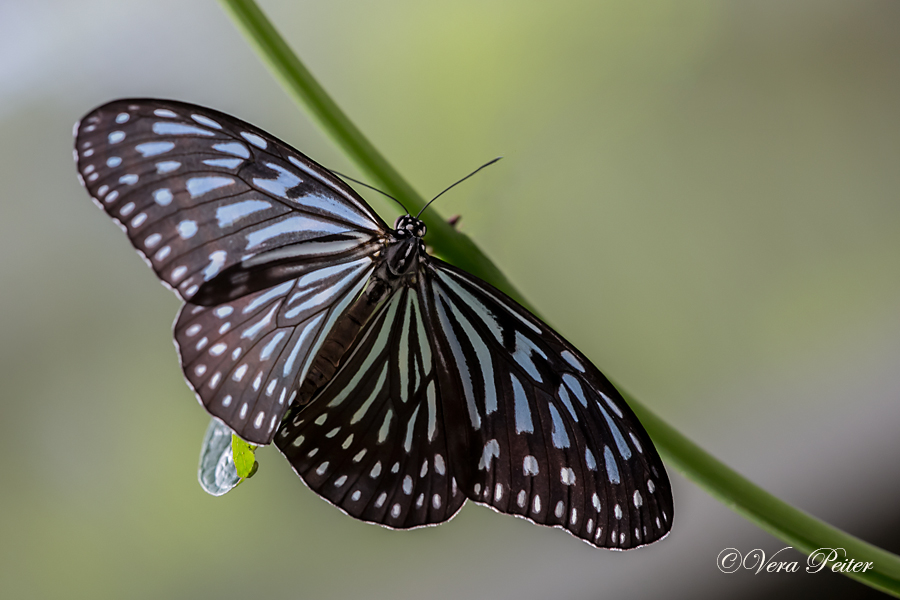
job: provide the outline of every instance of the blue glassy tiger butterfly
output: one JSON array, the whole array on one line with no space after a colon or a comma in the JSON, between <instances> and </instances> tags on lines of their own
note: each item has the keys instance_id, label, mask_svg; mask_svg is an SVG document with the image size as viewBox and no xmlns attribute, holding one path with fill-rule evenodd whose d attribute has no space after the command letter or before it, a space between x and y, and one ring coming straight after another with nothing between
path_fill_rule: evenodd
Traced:
<instances>
[{"instance_id":1,"label":"blue glassy tiger butterfly","mask_svg":"<svg viewBox=\"0 0 900 600\"><path fill-rule=\"evenodd\" d=\"M159 278L185 302L174 325L174 335L186 380L208 412L246 441L261 445L274 443L309 488L354 518L394 528L410 528L447 521L468 499L540 524L559 527L597 547L631 549L663 538L670 530L674 505L667 473L648 435L616 389L582 354L558 334L495 287L426 253L424 222L410 215L399 216L392 230L355 191L328 170L260 129L215 110L175 101L127 98L96 108L75 126L75 159L82 182L95 202L117 222ZM222 438L207 460L227 462L227 430L219 426L207 434Z\"/></svg>"}]
</instances>

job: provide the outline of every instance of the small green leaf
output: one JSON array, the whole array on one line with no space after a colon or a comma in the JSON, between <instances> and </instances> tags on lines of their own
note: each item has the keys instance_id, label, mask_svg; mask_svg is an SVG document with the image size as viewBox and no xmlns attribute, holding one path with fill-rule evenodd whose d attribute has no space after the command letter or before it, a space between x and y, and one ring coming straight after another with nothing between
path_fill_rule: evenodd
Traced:
<instances>
[{"instance_id":1,"label":"small green leaf","mask_svg":"<svg viewBox=\"0 0 900 600\"><path fill-rule=\"evenodd\" d=\"M235 466L238 476L244 479L255 473L255 454L256 446L249 444L236 435L232 435L232 451Z\"/></svg>"}]
</instances>

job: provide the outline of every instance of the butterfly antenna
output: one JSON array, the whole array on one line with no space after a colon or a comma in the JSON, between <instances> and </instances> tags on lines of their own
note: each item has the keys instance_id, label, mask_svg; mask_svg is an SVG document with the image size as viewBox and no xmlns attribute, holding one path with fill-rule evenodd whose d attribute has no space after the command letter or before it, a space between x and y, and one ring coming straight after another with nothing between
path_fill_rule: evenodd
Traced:
<instances>
[{"instance_id":1,"label":"butterfly antenna","mask_svg":"<svg viewBox=\"0 0 900 600\"><path fill-rule=\"evenodd\" d=\"M428 207L432 203L442 195L457 185L470 178L483 169L499 161L503 157L498 157L479 167L475 170L461 179L452 184L434 197L422 208L416 216L417 219Z\"/></svg>"},{"instance_id":2,"label":"butterfly antenna","mask_svg":"<svg viewBox=\"0 0 900 600\"><path fill-rule=\"evenodd\" d=\"M393 200L399 204L406 214L409 214L409 212L403 204L399 200L387 193L366 183L343 174L337 171L331 169L327 169L332 173L342 178L363 186L381 194Z\"/></svg>"}]
</instances>

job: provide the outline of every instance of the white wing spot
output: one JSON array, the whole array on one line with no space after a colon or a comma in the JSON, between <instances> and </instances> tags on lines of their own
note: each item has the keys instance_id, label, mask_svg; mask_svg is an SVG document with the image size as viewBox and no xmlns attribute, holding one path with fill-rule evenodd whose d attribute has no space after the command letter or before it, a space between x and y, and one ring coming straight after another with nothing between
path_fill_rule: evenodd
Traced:
<instances>
[{"instance_id":1,"label":"white wing spot","mask_svg":"<svg viewBox=\"0 0 900 600\"><path fill-rule=\"evenodd\" d=\"M161 117L172 118L176 118L177 114L170 110L166 109L154 109L154 115Z\"/></svg>"},{"instance_id":2,"label":"white wing spot","mask_svg":"<svg viewBox=\"0 0 900 600\"><path fill-rule=\"evenodd\" d=\"M188 337L192 337L196 335L201 329L202 328L200 324L193 324L186 330L186 334Z\"/></svg>"},{"instance_id":3,"label":"white wing spot","mask_svg":"<svg viewBox=\"0 0 900 600\"><path fill-rule=\"evenodd\" d=\"M346 482L348 478L346 475L341 475L334 483L334 487L339 487L343 486Z\"/></svg>"},{"instance_id":4,"label":"white wing spot","mask_svg":"<svg viewBox=\"0 0 900 600\"><path fill-rule=\"evenodd\" d=\"M649 492L652 493L655 491L655 486L652 480L648 480L647 483L647 487Z\"/></svg>"},{"instance_id":5,"label":"white wing spot","mask_svg":"<svg viewBox=\"0 0 900 600\"><path fill-rule=\"evenodd\" d=\"M154 200L158 205L163 206L167 206L173 201L173 196L170 190L166 188L163 188L156 190L152 193Z\"/></svg>"},{"instance_id":6,"label":"white wing spot","mask_svg":"<svg viewBox=\"0 0 900 600\"><path fill-rule=\"evenodd\" d=\"M478 465L478 469L483 470L490 470L490 468L493 457L499 458L500 454L500 449L499 444L496 439L491 439L484 446L481 459Z\"/></svg>"},{"instance_id":7,"label":"white wing spot","mask_svg":"<svg viewBox=\"0 0 900 600\"><path fill-rule=\"evenodd\" d=\"M592 496L592 503L594 507L597 512L600 512L601 508L601 505L599 497L595 491Z\"/></svg>"},{"instance_id":8,"label":"white wing spot","mask_svg":"<svg viewBox=\"0 0 900 600\"><path fill-rule=\"evenodd\" d=\"M148 218L145 212L140 213L132 219L131 224L132 228L137 228L141 226Z\"/></svg>"},{"instance_id":9,"label":"white wing spot","mask_svg":"<svg viewBox=\"0 0 900 600\"><path fill-rule=\"evenodd\" d=\"M605 394L603 392L599 392L604 401L610 408L612 410L616 413L619 418L624 418L623 414L619 407Z\"/></svg>"},{"instance_id":10,"label":"white wing spot","mask_svg":"<svg viewBox=\"0 0 900 600\"><path fill-rule=\"evenodd\" d=\"M207 368L204 364L200 364L195 367L194 371L197 376L201 376L206 372Z\"/></svg>"},{"instance_id":11,"label":"white wing spot","mask_svg":"<svg viewBox=\"0 0 900 600\"><path fill-rule=\"evenodd\" d=\"M532 512L536 513L540 513L541 509L541 503L540 496L536 494L533 500Z\"/></svg>"},{"instance_id":12,"label":"white wing spot","mask_svg":"<svg viewBox=\"0 0 900 600\"><path fill-rule=\"evenodd\" d=\"M259 147L261 149L267 149L267 143L265 139L253 133L249 132L241 132L241 136L246 140L255 146Z\"/></svg>"},{"instance_id":13,"label":"white wing spot","mask_svg":"<svg viewBox=\"0 0 900 600\"><path fill-rule=\"evenodd\" d=\"M321 476L322 475L327 471L329 465L329 461L324 461L326 462L321 463L318 468L317 467L316 473Z\"/></svg>"},{"instance_id":14,"label":"white wing spot","mask_svg":"<svg viewBox=\"0 0 900 600\"><path fill-rule=\"evenodd\" d=\"M535 457L531 455L526 455L523 460L523 472L525 476L532 475L538 475L539 471L538 463Z\"/></svg>"},{"instance_id":15,"label":"white wing spot","mask_svg":"<svg viewBox=\"0 0 900 600\"><path fill-rule=\"evenodd\" d=\"M495 501L499 501L502 499L503 493L503 485L500 483L495 484L494 499Z\"/></svg>"},{"instance_id":16,"label":"white wing spot","mask_svg":"<svg viewBox=\"0 0 900 600\"><path fill-rule=\"evenodd\" d=\"M171 281L176 282L185 276L187 272L187 267L182 265L183 266L179 266L172 270L171 275Z\"/></svg>"},{"instance_id":17,"label":"white wing spot","mask_svg":"<svg viewBox=\"0 0 900 600\"><path fill-rule=\"evenodd\" d=\"M192 237L197 234L198 228L197 223L192 220L185 220L180 222L177 226L177 230L179 235L182 239L186 240Z\"/></svg>"},{"instance_id":18,"label":"white wing spot","mask_svg":"<svg viewBox=\"0 0 900 600\"><path fill-rule=\"evenodd\" d=\"M432 505L434 509L438 509L441 507L442 499L441 501L441 496L439 494L435 493L432 498Z\"/></svg>"},{"instance_id":19,"label":"white wing spot","mask_svg":"<svg viewBox=\"0 0 900 600\"><path fill-rule=\"evenodd\" d=\"M420 478L425 477L428 471L428 459L425 459L420 470Z\"/></svg>"},{"instance_id":20,"label":"white wing spot","mask_svg":"<svg viewBox=\"0 0 900 600\"><path fill-rule=\"evenodd\" d=\"M375 504L376 508L379 508L384 505L385 501L386 501L387 495L385 492L382 492L376 500Z\"/></svg>"},{"instance_id":21,"label":"white wing spot","mask_svg":"<svg viewBox=\"0 0 900 600\"><path fill-rule=\"evenodd\" d=\"M445 475L445 463L443 458L441 454L436 454L434 458L434 467L436 472L440 475Z\"/></svg>"},{"instance_id":22,"label":"white wing spot","mask_svg":"<svg viewBox=\"0 0 900 600\"><path fill-rule=\"evenodd\" d=\"M229 407L233 399L231 395L227 395L223 398L222 402L222 406L225 407Z\"/></svg>"},{"instance_id":23,"label":"white wing spot","mask_svg":"<svg viewBox=\"0 0 900 600\"><path fill-rule=\"evenodd\" d=\"M525 490L520 490L517 496L517 503L520 508L524 508L526 504L527 500L527 495Z\"/></svg>"},{"instance_id":24,"label":"white wing spot","mask_svg":"<svg viewBox=\"0 0 900 600\"><path fill-rule=\"evenodd\" d=\"M382 470L382 466L380 461L378 461L373 467L370 472L370 477L374 479L375 478L376 478L380 475Z\"/></svg>"},{"instance_id":25,"label":"white wing spot","mask_svg":"<svg viewBox=\"0 0 900 600\"><path fill-rule=\"evenodd\" d=\"M596 460L593 454L590 449L586 448L585 451L585 460L587 465L590 470L595 471L597 470Z\"/></svg>"},{"instance_id":26,"label":"white wing spot","mask_svg":"<svg viewBox=\"0 0 900 600\"><path fill-rule=\"evenodd\" d=\"M145 240L145 246L148 248L152 248L156 246L162 239L160 233L155 233L148 236Z\"/></svg>"},{"instance_id":27,"label":"white wing spot","mask_svg":"<svg viewBox=\"0 0 900 600\"><path fill-rule=\"evenodd\" d=\"M565 510L565 506L563 502L564 501L559 501L556 505L554 512L555 516L558 518L562 518L563 515Z\"/></svg>"},{"instance_id":28,"label":"white wing spot","mask_svg":"<svg viewBox=\"0 0 900 600\"><path fill-rule=\"evenodd\" d=\"M416 506L417 508L421 508L423 506L424 502L424 493L420 493L416 500Z\"/></svg>"},{"instance_id":29,"label":"white wing spot","mask_svg":"<svg viewBox=\"0 0 900 600\"><path fill-rule=\"evenodd\" d=\"M186 185L187 190L192 198L196 198L216 189L234 184L235 180L231 177L215 176L206 176L202 177L195 177L187 180Z\"/></svg>"},{"instance_id":30,"label":"white wing spot","mask_svg":"<svg viewBox=\"0 0 900 600\"><path fill-rule=\"evenodd\" d=\"M122 159L119 157L114 156L107 159L107 167L113 168L117 167L122 163Z\"/></svg>"},{"instance_id":31,"label":"white wing spot","mask_svg":"<svg viewBox=\"0 0 900 600\"><path fill-rule=\"evenodd\" d=\"M255 420L254 421L254 426L257 430L258 429L262 426L263 421L265 417L265 413L261 411L262 412L259 412Z\"/></svg>"},{"instance_id":32,"label":"white wing spot","mask_svg":"<svg viewBox=\"0 0 900 600\"><path fill-rule=\"evenodd\" d=\"M217 129L222 129L222 126L217 122L210 118L203 115L197 114L192 114L191 117L193 120L203 125Z\"/></svg>"},{"instance_id":33,"label":"white wing spot","mask_svg":"<svg viewBox=\"0 0 900 600\"><path fill-rule=\"evenodd\" d=\"M177 161L163 161L156 163L157 174L166 174L176 170L181 166L181 163Z\"/></svg>"},{"instance_id":34,"label":"white wing spot","mask_svg":"<svg viewBox=\"0 0 900 600\"><path fill-rule=\"evenodd\" d=\"M569 467L563 467L561 470L561 482L565 485L571 486L575 484L576 477L575 476L574 470Z\"/></svg>"},{"instance_id":35,"label":"white wing spot","mask_svg":"<svg viewBox=\"0 0 900 600\"><path fill-rule=\"evenodd\" d=\"M139 144L135 146L135 149L145 158L156 156L172 150L176 145L172 142L168 142L160 141L158 142L152 142Z\"/></svg>"},{"instance_id":36,"label":"white wing spot","mask_svg":"<svg viewBox=\"0 0 900 600\"><path fill-rule=\"evenodd\" d=\"M173 249L168 246L164 246L158 250L152 257L156 260L164 260L169 254Z\"/></svg>"},{"instance_id":37,"label":"white wing spot","mask_svg":"<svg viewBox=\"0 0 900 600\"><path fill-rule=\"evenodd\" d=\"M227 344L223 343L218 343L210 348L209 353L214 356L219 356L224 353L227 349Z\"/></svg>"},{"instance_id":38,"label":"white wing spot","mask_svg":"<svg viewBox=\"0 0 900 600\"><path fill-rule=\"evenodd\" d=\"M356 463L360 462L367 452L367 449L363 448L354 456L352 460Z\"/></svg>"},{"instance_id":39,"label":"white wing spot","mask_svg":"<svg viewBox=\"0 0 900 600\"><path fill-rule=\"evenodd\" d=\"M636 436L631 432L629 432L629 435L635 447L639 453L642 453L642 447Z\"/></svg>"},{"instance_id":40,"label":"white wing spot","mask_svg":"<svg viewBox=\"0 0 900 600\"><path fill-rule=\"evenodd\" d=\"M400 514L401 510L401 507L399 503L395 503L391 509L391 516L394 518L398 518Z\"/></svg>"},{"instance_id":41,"label":"white wing spot","mask_svg":"<svg viewBox=\"0 0 900 600\"><path fill-rule=\"evenodd\" d=\"M233 373L232 379L237 382L241 381L245 375L248 369L248 364L243 364Z\"/></svg>"},{"instance_id":42,"label":"white wing spot","mask_svg":"<svg viewBox=\"0 0 900 600\"><path fill-rule=\"evenodd\" d=\"M222 250L218 250L211 253L208 257L210 261L209 265L204 269L203 273L204 281L208 281L214 277L221 269L224 266L227 255L226 251Z\"/></svg>"},{"instance_id":43,"label":"white wing spot","mask_svg":"<svg viewBox=\"0 0 900 600\"><path fill-rule=\"evenodd\" d=\"M152 131L159 135L191 135L193 134L214 137L214 133L206 129L187 124L166 122L155 122L152 127Z\"/></svg>"},{"instance_id":44,"label":"white wing spot","mask_svg":"<svg viewBox=\"0 0 900 600\"><path fill-rule=\"evenodd\" d=\"M117 115L115 120L117 124L122 124L126 122L130 119L130 115L126 112L122 112Z\"/></svg>"},{"instance_id":45,"label":"white wing spot","mask_svg":"<svg viewBox=\"0 0 900 600\"><path fill-rule=\"evenodd\" d=\"M582 373L586 372L583 366L577 359L574 355L567 350L564 350L561 354L562 358L571 366Z\"/></svg>"},{"instance_id":46,"label":"white wing spot","mask_svg":"<svg viewBox=\"0 0 900 600\"><path fill-rule=\"evenodd\" d=\"M125 139L126 135L123 131L112 131L108 136L108 142L111 144L116 144L120 142Z\"/></svg>"},{"instance_id":47,"label":"white wing spot","mask_svg":"<svg viewBox=\"0 0 900 600\"><path fill-rule=\"evenodd\" d=\"M351 500L355 502L356 501L357 501L361 498L361 494L360 490L355 490L351 495Z\"/></svg>"},{"instance_id":48,"label":"white wing spot","mask_svg":"<svg viewBox=\"0 0 900 600\"><path fill-rule=\"evenodd\" d=\"M225 153L240 157L245 159L250 157L250 152L244 145L238 142L229 142L227 143L221 143L213 145L213 149Z\"/></svg>"},{"instance_id":49,"label":"white wing spot","mask_svg":"<svg viewBox=\"0 0 900 600\"><path fill-rule=\"evenodd\" d=\"M623 513L621 508L619 504L616 504L614 508L614 512L616 520L621 520L623 516Z\"/></svg>"},{"instance_id":50,"label":"white wing spot","mask_svg":"<svg viewBox=\"0 0 900 600\"><path fill-rule=\"evenodd\" d=\"M132 185L138 182L139 178L138 174L127 174L119 177L119 183L127 185Z\"/></svg>"},{"instance_id":51,"label":"white wing spot","mask_svg":"<svg viewBox=\"0 0 900 600\"><path fill-rule=\"evenodd\" d=\"M206 159L202 161L205 165L235 170L243 161L237 158L222 158L220 159Z\"/></svg>"},{"instance_id":52,"label":"white wing spot","mask_svg":"<svg viewBox=\"0 0 900 600\"><path fill-rule=\"evenodd\" d=\"M636 508L639 508L643 503L642 497L639 491L635 490L633 497L634 504Z\"/></svg>"}]
</instances>

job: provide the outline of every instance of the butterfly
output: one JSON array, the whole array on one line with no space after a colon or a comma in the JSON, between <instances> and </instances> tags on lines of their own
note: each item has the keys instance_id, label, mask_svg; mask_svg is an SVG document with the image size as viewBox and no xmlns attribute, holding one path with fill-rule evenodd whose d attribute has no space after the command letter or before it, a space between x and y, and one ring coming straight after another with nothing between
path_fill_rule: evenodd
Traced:
<instances>
[{"instance_id":1,"label":"butterfly","mask_svg":"<svg viewBox=\"0 0 900 600\"><path fill-rule=\"evenodd\" d=\"M92 198L121 228L162 282L184 301L173 328L185 378L206 410L244 440L259 445L274 443L309 488L354 518L401 530L444 522L456 514L467 499L536 523L561 528L594 546L615 549L635 548L663 538L672 527L673 501L668 475L648 435L620 394L588 359L552 329L495 287L427 253L425 225L417 216L402 215L391 229L352 188L330 171L259 128L215 110L176 101L125 98L94 109L75 126L75 158L80 179ZM208 461L226 466L227 438L220 429L210 434L223 438Z\"/></svg>"}]
</instances>

